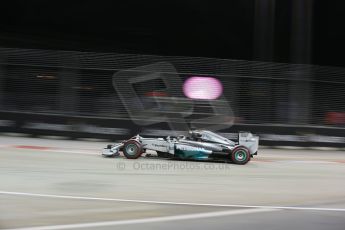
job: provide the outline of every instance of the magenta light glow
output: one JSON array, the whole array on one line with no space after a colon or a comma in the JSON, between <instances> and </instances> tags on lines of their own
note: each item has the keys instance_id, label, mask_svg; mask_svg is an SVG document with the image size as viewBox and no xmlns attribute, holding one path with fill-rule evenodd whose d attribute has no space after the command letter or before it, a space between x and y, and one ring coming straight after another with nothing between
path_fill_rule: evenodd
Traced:
<instances>
[{"instance_id":1,"label":"magenta light glow","mask_svg":"<svg viewBox=\"0 0 345 230\"><path fill-rule=\"evenodd\" d=\"M212 77L206 77L192 76L185 81L183 87L183 91L185 96L192 99L205 99L209 100L216 99L222 95L223 89L222 83L217 79Z\"/></svg>"}]
</instances>

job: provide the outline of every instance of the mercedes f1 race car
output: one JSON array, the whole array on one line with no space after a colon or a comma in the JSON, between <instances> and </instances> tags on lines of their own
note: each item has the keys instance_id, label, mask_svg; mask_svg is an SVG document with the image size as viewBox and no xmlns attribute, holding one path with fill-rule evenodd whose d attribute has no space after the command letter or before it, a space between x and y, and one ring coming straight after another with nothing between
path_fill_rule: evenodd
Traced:
<instances>
[{"instance_id":1,"label":"mercedes f1 race car","mask_svg":"<svg viewBox=\"0 0 345 230\"><path fill-rule=\"evenodd\" d=\"M103 149L102 155L108 157L119 156L121 150L127 159L135 159L140 157L147 150L152 150L157 152L158 157L185 160L205 160L210 161L215 160L219 160L227 162L232 162L236 164L246 164L253 155L257 155L259 138L248 132L240 132L238 138L238 142L235 142L228 139L213 132L205 130L194 130L189 132L189 136L182 135L177 137L173 137L169 136L165 138L145 138L138 135L131 138L131 139L110 145Z\"/></svg>"}]
</instances>

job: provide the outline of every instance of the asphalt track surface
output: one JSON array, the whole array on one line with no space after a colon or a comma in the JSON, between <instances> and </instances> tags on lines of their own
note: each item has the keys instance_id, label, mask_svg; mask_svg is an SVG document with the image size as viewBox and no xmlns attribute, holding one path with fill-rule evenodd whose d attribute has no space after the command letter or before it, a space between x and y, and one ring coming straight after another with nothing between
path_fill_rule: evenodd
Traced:
<instances>
[{"instance_id":1,"label":"asphalt track surface","mask_svg":"<svg viewBox=\"0 0 345 230\"><path fill-rule=\"evenodd\" d=\"M143 157L137 160L129 160L122 158L104 158L100 156L100 150L106 143L91 141L72 141L0 136L0 229L7 229L164 229L306 229L345 229L345 152L330 150L289 150L261 148L258 156L243 166L230 164L206 162L186 162Z\"/></svg>"}]
</instances>

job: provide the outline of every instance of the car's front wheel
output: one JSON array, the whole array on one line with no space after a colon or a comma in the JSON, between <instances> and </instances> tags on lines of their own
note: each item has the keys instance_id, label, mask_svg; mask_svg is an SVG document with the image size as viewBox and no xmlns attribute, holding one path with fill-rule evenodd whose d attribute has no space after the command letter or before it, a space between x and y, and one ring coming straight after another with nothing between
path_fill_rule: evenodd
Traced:
<instances>
[{"instance_id":1,"label":"car's front wheel","mask_svg":"<svg viewBox=\"0 0 345 230\"><path fill-rule=\"evenodd\" d=\"M125 143L123 148L123 152L126 158L131 159L136 159L140 157L142 155L143 151L141 144L138 141L134 140L130 140Z\"/></svg>"},{"instance_id":2,"label":"car's front wheel","mask_svg":"<svg viewBox=\"0 0 345 230\"><path fill-rule=\"evenodd\" d=\"M250 160L251 156L249 151L246 147L240 146L234 149L231 154L231 159L233 163L238 164L245 164Z\"/></svg>"}]
</instances>

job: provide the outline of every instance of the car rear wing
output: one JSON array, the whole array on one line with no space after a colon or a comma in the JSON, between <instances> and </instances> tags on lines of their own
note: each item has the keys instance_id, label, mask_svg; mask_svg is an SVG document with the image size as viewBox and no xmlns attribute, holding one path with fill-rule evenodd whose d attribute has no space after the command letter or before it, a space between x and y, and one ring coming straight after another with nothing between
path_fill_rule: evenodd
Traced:
<instances>
[{"instance_id":1,"label":"car rear wing","mask_svg":"<svg viewBox=\"0 0 345 230\"><path fill-rule=\"evenodd\" d=\"M245 132L241 131L239 134L238 140L239 144L240 145L244 146L249 149L250 153L250 154L255 155L257 154L259 142L259 137L249 132Z\"/></svg>"}]
</instances>

